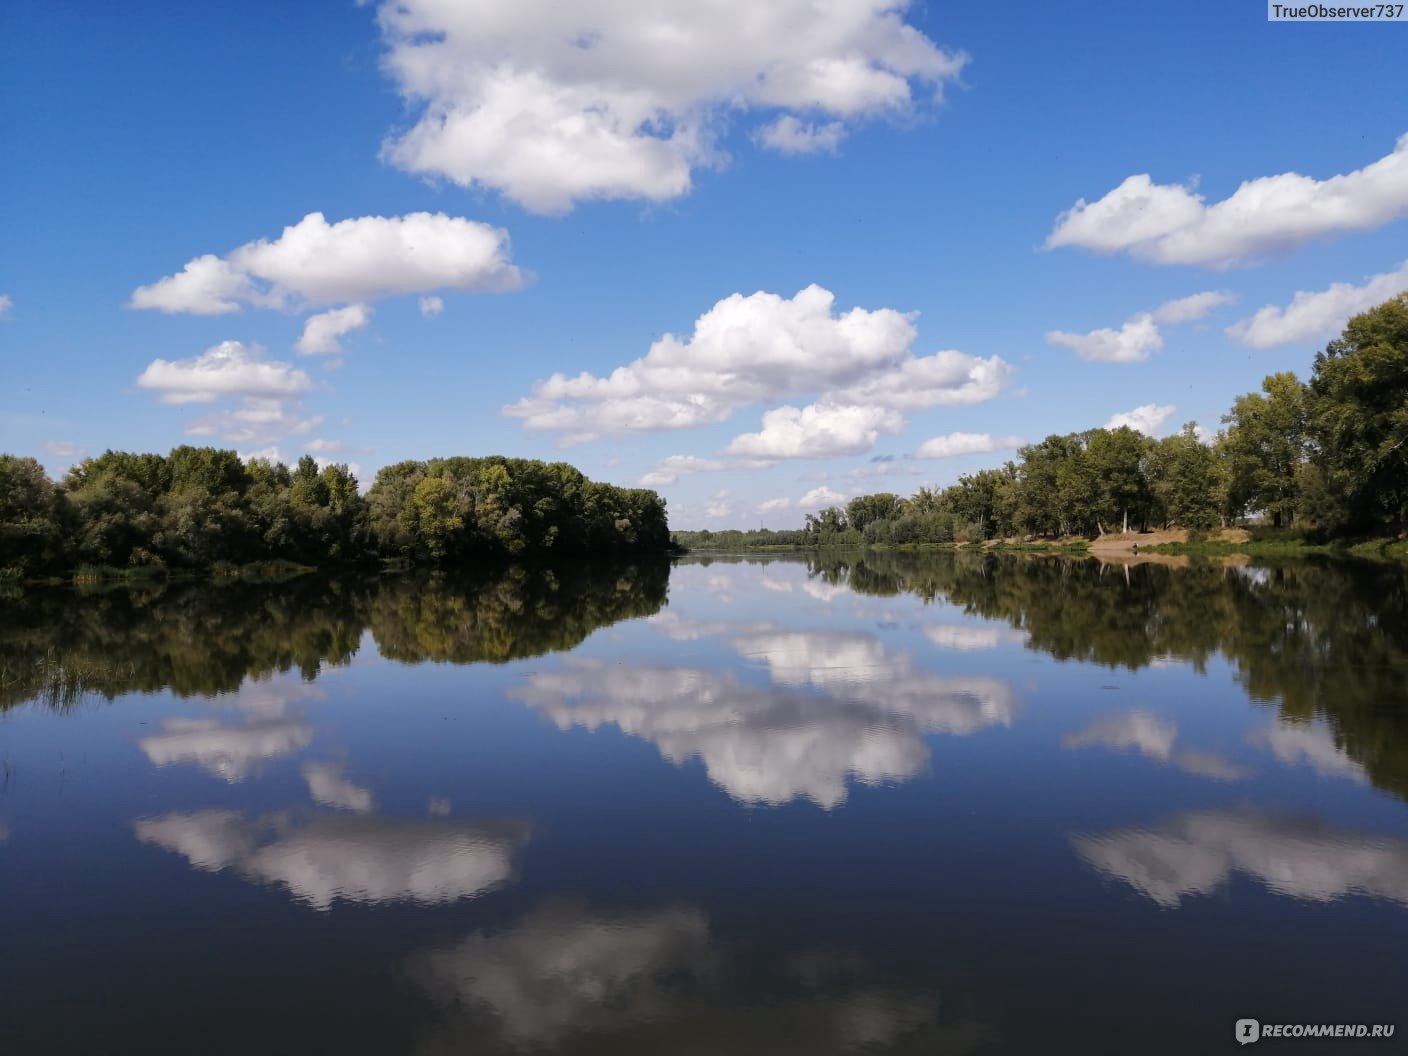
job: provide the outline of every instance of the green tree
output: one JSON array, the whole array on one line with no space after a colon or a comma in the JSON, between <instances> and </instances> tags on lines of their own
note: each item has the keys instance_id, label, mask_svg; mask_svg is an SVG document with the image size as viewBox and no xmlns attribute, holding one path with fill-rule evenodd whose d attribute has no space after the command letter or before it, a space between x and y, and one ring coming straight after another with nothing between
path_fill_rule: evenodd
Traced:
<instances>
[{"instance_id":1,"label":"green tree","mask_svg":"<svg viewBox=\"0 0 1408 1056\"><path fill-rule=\"evenodd\" d=\"M58 491L35 459L0 454L0 569L11 568L23 573L31 573L58 566L64 555L66 509L63 494Z\"/></svg>"},{"instance_id":2,"label":"green tree","mask_svg":"<svg viewBox=\"0 0 1408 1056\"><path fill-rule=\"evenodd\" d=\"M1398 532L1408 528L1408 292L1351 319L1342 334L1316 356L1310 387L1310 419L1326 488L1339 498L1344 524L1355 531L1385 530Z\"/></svg>"},{"instance_id":3,"label":"green tree","mask_svg":"<svg viewBox=\"0 0 1408 1056\"><path fill-rule=\"evenodd\" d=\"M1220 448L1229 465L1229 505L1235 517L1249 511L1264 511L1278 528L1293 523L1297 510L1297 473L1308 457L1310 447L1307 390L1292 372L1270 375L1262 383L1262 393L1245 394L1236 400L1231 411L1221 420L1228 425Z\"/></svg>"}]
</instances>

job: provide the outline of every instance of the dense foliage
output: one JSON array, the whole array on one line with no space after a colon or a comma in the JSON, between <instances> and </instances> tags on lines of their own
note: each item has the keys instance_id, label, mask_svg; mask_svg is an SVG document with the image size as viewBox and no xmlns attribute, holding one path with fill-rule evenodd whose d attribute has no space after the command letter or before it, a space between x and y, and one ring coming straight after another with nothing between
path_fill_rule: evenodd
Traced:
<instances>
[{"instance_id":1,"label":"dense foliage","mask_svg":"<svg viewBox=\"0 0 1408 1056\"><path fill-rule=\"evenodd\" d=\"M804 541L809 545L861 543L893 544L967 542L999 537L1093 535L1119 530L1177 527L1204 530L1260 516L1275 527L1299 526L1319 535L1394 535L1408 530L1408 293L1352 319L1343 334L1317 356L1308 385L1289 372L1267 376L1260 392L1240 396L1223 420L1225 428L1207 443L1190 423L1175 435L1156 440L1125 427L1051 436L1019 449L1017 461L965 476L941 491L925 489L906 499L887 493L862 496L807 516Z\"/></svg>"},{"instance_id":2,"label":"dense foliage","mask_svg":"<svg viewBox=\"0 0 1408 1056\"><path fill-rule=\"evenodd\" d=\"M59 485L50 482L36 460L0 454L0 567L17 576L79 567L187 569L271 561L313 564L365 562L379 557L438 564L497 557L665 548L670 544L664 502L655 492L591 482L570 465L499 457L403 462L383 469L365 498L345 465L319 466L307 456L292 467L257 459L244 463L234 451L181 446L166 456L111 451L76 464Z\"/></svg>"}]
</instances>

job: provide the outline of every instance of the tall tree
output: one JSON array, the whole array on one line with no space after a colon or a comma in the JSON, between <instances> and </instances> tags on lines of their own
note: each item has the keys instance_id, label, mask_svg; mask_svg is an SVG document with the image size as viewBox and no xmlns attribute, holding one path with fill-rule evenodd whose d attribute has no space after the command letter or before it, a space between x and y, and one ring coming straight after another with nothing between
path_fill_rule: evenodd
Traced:
<instances>
[{"instance_id":1,"label":"tall tree","mask_svg":"<svg viewBox=\"0 0 1408 1056\"><path fill-rule=\"evenodd\" d=\"M1221 447L1230 471L1230 501L1235 514L1261 510L1271 517L1273 526L1279 527L1293 523L1297 509L1297 478L1301 466L1307 461L1310 445L1307 390L1293 372L1269 375L1262 383L1262 393L1245 394L1236 400L1231 411L1221 419L1228 425Z\"/></svg>"},{"instance_id":2,"label":"tall tree","mask_svg":"<svg viewBox=\"0 0 1408 1056\"><path fill-rule=\"evenodd\" d=\"M1350 320L1341 337L1331 341L1315 360L1311 383L1311 421L1326 485L1341 501L1347 526L1355 530L1402 530L1408 527L1408 296L1406 292Z\"/></svg>"}]
</instances>

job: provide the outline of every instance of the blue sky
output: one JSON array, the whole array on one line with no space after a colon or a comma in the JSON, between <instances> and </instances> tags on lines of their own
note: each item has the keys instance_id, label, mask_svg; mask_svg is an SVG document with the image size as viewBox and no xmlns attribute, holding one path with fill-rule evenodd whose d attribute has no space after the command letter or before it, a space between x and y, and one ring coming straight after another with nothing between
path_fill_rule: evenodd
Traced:
<instances>
[{"instance_id":1,"label":"blue sky","mask_svg":"<svg viewBox=\"0 0 1408 1056\"><path fill-rule=\"evenodd\" d=\"M814 506L871 490L909 492L1012 457L1005 445L1124 419L1160 436L1191 420L1213 430L1233 398L1276 370L1307 372L1314 352L1350 315L1408 285L1408 24L1269 23L1259 3L952 5L868 0L745 2L412 0L388 7L347 3L16 3L0 36L0 298L0 450L38 457L56 478L83 454L207 443L294 460L305 452L354 464L364 481L399 459L498 453L571 462L598 480L655 486L669 499L674 527L793 526Z\"/></svg>"}]
</instances>

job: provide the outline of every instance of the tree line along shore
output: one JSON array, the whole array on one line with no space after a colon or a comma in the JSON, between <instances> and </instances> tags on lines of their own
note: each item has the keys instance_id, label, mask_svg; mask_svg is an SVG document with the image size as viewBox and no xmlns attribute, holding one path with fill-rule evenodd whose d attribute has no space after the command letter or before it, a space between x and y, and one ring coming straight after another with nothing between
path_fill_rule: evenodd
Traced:
<instances>
[{"instance_id":1,"label":"tree line along shore","mask_svg":"<svg viewBox=\"0 0 1408 1056\"><path fill-rule=\"evenodd\" d=\"M852 545L993 544L1079 547L1116 533L1159 531L1164 538L1181 535L1188 550L1328 548L1372 539L1389 545L1390 552L1408 550L1399 540L1408 532L1408 292L1351 319L1342 334L1316 355L1308 383L1288 371L1267 376L1258 392L1238 396L1215 437L1204 436L1191 422L1175 435L1156 440L1127 427L1054 435L1019 449L1017 459L999 468L964 475L947 489L922 488L907 499L892 493L865 494L806 516L805 527L792 531L677 532L680 542L692 548L742 548ZM1221 529L1255 522L1251 541L1218 539Z\"/></svg>"},{"instance_id":2,"label":"tree line along shore","mask_svg":"<svg viewBox=\"0 0 1408 1056\"><path fill-rule=\"evenodd\" d=\"M78 579L202 570L233 571L240 568L374 564L388 560L415 565L449 566L488 560L611 552L666 551L671 545L664 501L654 490L622 488L590 480L570 465L494 456L406 461L382 468L365 496L344 464L319 465L307 456L292 467L260 459L243 462L235 451L181 445L166 455L111 451L79 462L56 484L34 459L0 454L0 577L11 581L65 574Z\"/></svg>"},{"instance_id":3,"label":"tree line along shore","mask_svg":"<svg viewBox=\"0 0 1408 1056\"><path fill-rule=\"evenodd\" d=\"M164 455L110 451L78 463L56 484L32 458L0 455L0 577L11 580L69 572L80 577L236 567L254 563L351 564L391 560L413 564L450 565L481 560L688 548L951 545L958 544L1075 545L1119 532L1177 529L1194 533L1192 546L1238 548L1243 543L1195 541L1206 533L1254 519L1264 525L1261 546L1298 547L1368 539L1394 541L1408 533L1408 292L1351 319L1341 334L1316 355L1308 383L1289 371L1266 376L1260 391L1238 396L1215 437L1202 436L1193 424L1157 441L1126 426L1055 435L1025 446L1003 467L966 474L946 489L923 488L906 499L890 492L863 495L807 515L802 529L778 532L669 532L665 502L656 492L592 482L570 465L494 456L402 462L383 468L364 497L348 468L303 458L293 467L256 459L246 463L233 451L183 445Z\"/></svg>"}]
</instances>

